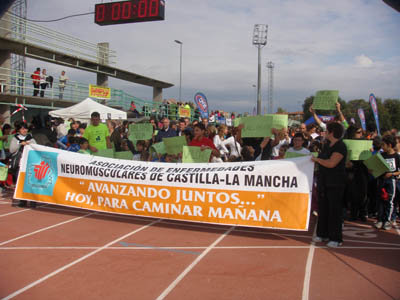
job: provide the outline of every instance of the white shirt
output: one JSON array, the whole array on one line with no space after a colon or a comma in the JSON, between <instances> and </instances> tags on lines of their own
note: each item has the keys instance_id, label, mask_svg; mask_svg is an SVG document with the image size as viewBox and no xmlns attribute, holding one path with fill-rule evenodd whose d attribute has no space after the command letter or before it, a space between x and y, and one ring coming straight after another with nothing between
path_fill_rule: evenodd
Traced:
<instances>
[{"instance_id":1,"label":"white shirt","mask_svg":"<svg viewBox=\"0 0 400 300\"><path fill-rule=\"evenodd\" d=\"M236 140L236 147L235 144L235 140L233 136L232 136L227 139L225 139L222 143L225 147L229 148L230 152L230 155L228 154L229 157L236 157L234 158L240 157L241 150L241 146Z\"/></svg>"},{"instance_id":2,"label":"white shirt","mask_svg":"<svg viewBox=\"0 0 400 300\"><path fill-rule=\"evenodd\" d=\"M284 145L289 145L291 141L290 137L289 140L284 139L279 141L279 142L276 146L272 148L272 154L271 152L272 157L276 157L279 156L279 151L281 146Z\"/></svg>"},{"instance_id":3,"label":"white shirt","mask_svg":"<svg viewBox=\"0 0 400 300\"><path fill-rule=\"evenodd\" d=\"M213 142L215 146L219 151L221 155L222 156L229 155L229 151L222 142L223 142L220 137L219 135L215 135L213 139Z\"/></svg>"},{"instance_id":4,"label":"white shirt","mask_svg":"<svg viewBox=\"0 0 400 300\"><path fill-rule=\"evenodd\" d=\"M291 147L286 151L289 152L301 154L305 154L306 155L310 154L310 151L307 149L303 147L299 150L296 150L292 147Z\"/></svg>"}]
</instances>

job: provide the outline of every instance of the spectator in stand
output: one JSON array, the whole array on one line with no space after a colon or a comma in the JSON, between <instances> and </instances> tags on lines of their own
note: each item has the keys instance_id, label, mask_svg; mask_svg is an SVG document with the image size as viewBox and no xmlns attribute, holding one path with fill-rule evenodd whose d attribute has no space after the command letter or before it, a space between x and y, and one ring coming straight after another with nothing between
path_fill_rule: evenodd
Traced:
<instances>
[{"instance_id":1,"label":"spectator in stand","mask_svg":"<svg viewBox=\"0 0 400 300\"><path fill-rule=\"evenodd\" d=\"M33 92L33 96L38 96L40 88L40 68L38 67L31 76L34 89Z\"/></svg>"},{"instance_id":2,"label":"spectator in stand","mask_svg":"<svg viewBox=\"0 0 400 300\"><path fill-rule=\"evenodd\" d=\"M136 118L140 117L140 115L139 111L138 111L136 106L134 102L135 101L131 101L130 108L129 110L133 113L133 117Z\"/></svg>"},{"instance_id":3,"label":"spectator in stand","mask_svg":"<svg viewBox=\"0 0 400 300\"><path fill-rule=\"evenodd\" d=\"M396 187L396 177L400 176L400 158L395 149L396 145L396 139L391 135L387 135L382 137L382 148L384 152L381 154L386 161L390 168L390 171L385 173L378 178L378 212L377 221L374 226L378 229L390 230L392 227L391 223L394 206L394 202Z\"/></svg>"},{"instance_id":4,"label":"spectator in stand","mask_svg":"<svg viewBox=\"0 0 400 300\"><path fill-rule=\"evenodd\" d=\"M347 149L342 140L344 130L342 125L334 122L327 125L326 141L322 151L317 158L311 155L311 160L319 164L318 185L318 216L317 232L313 239L314 242L322 242L329 241L327 247L339 247L342 243L342 217L343 201L346 179L345 164L347 153Z\"/></svg>"},{"instance_id":5,"label":"spectator in stand","mask_svg":"<svg viewBox=\"0 0 400 300\"><path fill-rule=\"evenodd\" d=\"M110 134L106 125L101 123L100 122L100 114L97 112L93 112L91 115L91 123L86 129L83 135L83 137L87 139L89 143L89 148L91 152L96 152L103 149L112 148L110 140Z\"/></svg>"},{"instance_id":6,"label":"spectator in stand","mask_svg":"<svg viewBox=\"0 0 400 300\"><path fill-rule=\"evenodd\" d=\"M295 153L308 155L310 152L309 150L303 147L305 139L304 136L304 134L300 132L299 132L295 134L292 140L293 145L292 146L288 148L287 152L290 152Z\"/></svg>"},{"instance_id":7,"label":"spectator in stand","mask_svg":"<svg viewBox=\"0 0 400 300\"><path fill-rule=\"evenodd\" d=\"M67 82L69 79L65 74L67 73L63 70L61 73L61 75L59 77L59 98L60 100L63 99L64 90Z\"/></svg>"},{"instance_id":8,"label":"spectator in stand","mask_svg":"<svg viewBox=\"0 0 400 300\"><path fill-rule=\"evenodd\" d=\"M177 132L170 127L170 120L166 117L165 116L162 120L162 124L163 126L161 130L159 130L155 139L155 141L156 143L161 142L163 138L173 137L177 136Z\"/></svg>"},{"instance_id":9,"label":"spectator in stand","mask_svg":"<svg viewBox=\"0 0 400 300\"><path fill-rule=\"evenodd\" d=\"M47 79L47 74L46 69L43 69L41 74L40 75L40 97L44 97L45 91L48 84Z\"/></svg>"}]
</instances>

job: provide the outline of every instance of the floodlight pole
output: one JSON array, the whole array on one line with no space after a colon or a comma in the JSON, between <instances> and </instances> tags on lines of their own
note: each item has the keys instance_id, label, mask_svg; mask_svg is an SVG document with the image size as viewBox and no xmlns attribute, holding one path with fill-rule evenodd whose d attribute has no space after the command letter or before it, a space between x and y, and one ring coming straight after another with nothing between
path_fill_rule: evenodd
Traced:
<instances>
[{"instance_id":1,"label":"floodlight pole","mask_svg":"<svg viewBox=\"0 0 400 300\"><path fill-rule=\"evenodd\" d=\"M253 37L253 45L255 45L258 49L258 69L257 90L257 115L261 115L261 48L263 48L267 43L267 35L268 25L262 24L255 24L254 26Z\"/></svg>"},{"instance_id":2,"label":"floodlight pole","mask_svg":"<svg viewBox=\"0 0 400 300\"><path fill-rule=\"evenodd\" d=\"M182 42L178 40L175 40L173 41L180 45L180 77L179 94L179 100L181 103L181 95L182 79L182 47L183 43Z\"/></svg>"}]
</instances>

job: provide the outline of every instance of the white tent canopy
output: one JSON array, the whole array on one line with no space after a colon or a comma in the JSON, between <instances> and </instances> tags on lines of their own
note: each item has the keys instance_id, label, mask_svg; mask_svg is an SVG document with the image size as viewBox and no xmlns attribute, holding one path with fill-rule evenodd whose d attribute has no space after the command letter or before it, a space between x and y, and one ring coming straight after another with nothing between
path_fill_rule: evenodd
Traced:
<instances>
[{"instance_id":1,"label":"white tent canopy","mask_svg":"<svg viewBox=\"0 0 400 300\"><path fill-rule=\"evenodd\" d=\"M61 109L55 110L49 112L50 116L55 117L61 118L65 120L72 118L75 120L84 121L89 121L90 119L91 113L96 112L100 113L100 118L104 120L109 119L116 119L127 120L127 113L123 111L108 107L99 103L95 101L90 98L88 98L78 103L69 107Z\"/></svg>"}]
</instances>

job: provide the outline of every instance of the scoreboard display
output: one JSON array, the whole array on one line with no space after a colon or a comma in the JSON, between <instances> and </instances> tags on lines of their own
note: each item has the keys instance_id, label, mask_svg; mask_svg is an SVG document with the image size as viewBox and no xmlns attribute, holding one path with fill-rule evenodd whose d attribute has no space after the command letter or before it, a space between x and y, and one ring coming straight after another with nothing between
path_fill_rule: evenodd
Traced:
<instances>
[{"instance_id":1,"label":"scoreboard display","mask_svg":"<svg viewBox=\"0 0 400 300\"><path fill-rule=\"evenodd\" d=\"M130 23L151 21L164 20L165 18L165 0L131 0L129 1L124 1L103 3L95 5L95 22L99 25L106 25Z\"/></svg>"}]
</instances>

